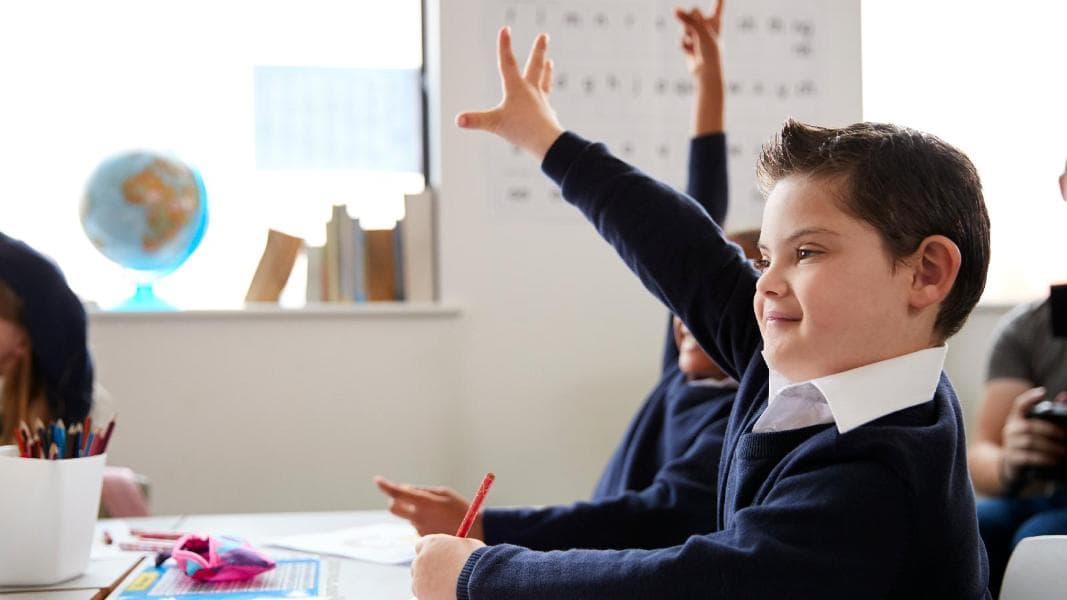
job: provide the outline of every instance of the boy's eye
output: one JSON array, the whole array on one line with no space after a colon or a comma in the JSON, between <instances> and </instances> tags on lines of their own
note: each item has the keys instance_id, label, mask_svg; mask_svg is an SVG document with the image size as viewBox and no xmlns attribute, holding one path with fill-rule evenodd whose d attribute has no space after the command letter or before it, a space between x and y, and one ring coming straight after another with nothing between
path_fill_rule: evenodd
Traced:
<instances>
[{"instance_id":1,"label":"boy's eye","mask_svg":"<svg viewBox=\"0 0 1067 600\"><path fill-rule=\"evenodd\" d=\"M768 269L770 265L770 260L763 258L757 259L752 259L751 262L753 266L758 272L763 273Z\"/></svg>"},{"instance_id":2,"label":"boy's eye","mask_svg":"<svg viewBox=\"0 0 1067 600\"><path fill-rule=\"evenodd\" d=\"M813 257L821 253L820 252L812 249L806 248L798 248L796 251L796 255L798 260L802 260Z\"/></svg>"}]
</instances>

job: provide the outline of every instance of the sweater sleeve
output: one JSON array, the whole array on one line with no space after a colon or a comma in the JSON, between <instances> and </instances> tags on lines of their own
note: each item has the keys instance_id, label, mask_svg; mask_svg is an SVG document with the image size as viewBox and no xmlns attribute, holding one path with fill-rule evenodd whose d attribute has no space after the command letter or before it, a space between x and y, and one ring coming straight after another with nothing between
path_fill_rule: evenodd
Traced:
<instances>
[{"instance_id":1,"label":"sweater sleeve","mask_svg":"<svg viewBox=\"0 0 1067 600\"><path fill-rule=\"evenodd\" d=\"M728 207L728 195L725 134L716 133L693 137L690 142L688 165L687 194L699 203L707 212L711 219L721 227L724 223ZM664 348L661 370L665 370L677 362L679 355L674 339L673 326L669 317L667 335Z\"/></svg>"},{"instance_id":2,"label":"sweater sleeve","mask_svg":"<svg viewBox=\"0 0 1067 600\"><path fill-rule=\"evenodd\" d=\"M728 186L725 133L716 133L693 137L690 142L688 165L687 194L701 205L716 224L723 228L728 210Z\"/></svg>"},{"instance_id":3,"label":"sweater sleeve","mask_svg":"<svg viewBox=\"0 0 1067 600\"><path fill-rule=\"evenodd\" d=\"M800 472L778 480L762 503L738 511L728 529L691 537L682 545L654 550L576 550L541 552L507 544L485 547L470 557L456 585L459 597L474 600L486 598L533 599L627 599L662 598L682 599L819 597L824 598L886 597L905 563L908 539L899 532L911 532L915 510L905 484L888 469L868 462L848 462ZM834 481L834 493L827 493L825 481Z\"/></svg>"},{"instance_id":4,"label":"sweater sleeve","mask_svg":"<svg viewBox=\"0 0 1067 600\"><path fill-rule=\"evenodd\" d=\"M593 144L568 131L557 140L546 155L541 168L560 185L565 199L580 209L648 289L685 322L703 348L732 377L737 379L761 345L759 330L752 311L752 303L757 275L736 246L726 241L721 230L698 203L612 156L602 144Z\"/></svg>"},{"instance_id":5,"label":"sweater sleeve","mask_svg":"<svg viewBox=\"0 0 1067 600\"><path fill-rule=\"evenodd\" d=\"M488 509L483 516L485 541L490 544L505 542L540 550L564 548L590 548L611 549L664 547L682 543L690 534L714 530L715 519L717 467L722 447L726 423L725 413L712 421L684 454L669 462L658 472L651 485L641 490L631 490L596 502L579 502L571 505L532 509Z\"/></svg>"}]
</instances>

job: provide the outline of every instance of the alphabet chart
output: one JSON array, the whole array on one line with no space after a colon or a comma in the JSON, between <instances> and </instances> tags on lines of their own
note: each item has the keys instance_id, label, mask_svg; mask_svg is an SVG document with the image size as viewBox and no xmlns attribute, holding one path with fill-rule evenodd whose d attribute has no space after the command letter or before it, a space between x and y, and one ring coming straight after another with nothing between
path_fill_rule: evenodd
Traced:
<instances>
[{"instance_id":1,"label":"alphabet chart","mask_svg":"<svg viewBox=\"0 0 1067 600\"><path fill-rule=\"evenodd\" d=\"M604 142L616 156L683 191L685 187L689 142L692 132L694 88L681 47L682 28L672 13L674 3L663 0L485 0L482 7L485 26L510 25L517 60L521 67L538 32L550 34L549 55L555 66L550 100L563 126L591 140ZM754 227L760 224L763 200L755 179L755 162L762 144L771 139L787 117L822 125L841 125L861 120L859 1L853 0L748 0L728 3L723 16L721 42L723 50L730 206L726 225L728 229ZM527 219L568 220L582 218L560 198L559 191L539 170L539 166L515 146L503 151L497 148L486 153L494 211ZM485 96L495 101L500 95L495 59L495 39L486 35Z\"/></svg>"}]
</instances>

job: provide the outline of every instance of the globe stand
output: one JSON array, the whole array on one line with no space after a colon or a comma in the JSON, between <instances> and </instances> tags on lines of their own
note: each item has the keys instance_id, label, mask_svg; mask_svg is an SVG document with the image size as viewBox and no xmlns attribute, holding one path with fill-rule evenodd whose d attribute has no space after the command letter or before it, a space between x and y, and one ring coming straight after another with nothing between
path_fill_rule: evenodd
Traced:
<instances>
[{"instance_id":1,"label":"globe stand","mask_svg":"<svg viewBox=\"0 0 1067 600\"><path fill-rule=\"evenodd\" d=\"M153 291L152 283L138 283L134 294L129 298L114 308L117 311L130 311L128 312L140 311L144 312L151 311L176 311L176 307L160 299Z\"/></svg>"}]
</instances>

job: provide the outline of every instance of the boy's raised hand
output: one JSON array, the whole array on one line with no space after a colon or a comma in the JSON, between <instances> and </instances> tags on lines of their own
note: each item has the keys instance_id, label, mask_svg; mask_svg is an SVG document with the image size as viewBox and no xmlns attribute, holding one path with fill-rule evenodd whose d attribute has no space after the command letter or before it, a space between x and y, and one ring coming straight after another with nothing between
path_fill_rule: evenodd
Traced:
<instances>
[{"instance_id":1,"label":"boy's raised hand","mask_svg":"<svg viewBox=\"0 0 1067 600\"><path fill-rule=\"evenodd\" d=\"M483 111L469 111L461 113L456 117L456 124L462 128L483 130L497 135L529 152L539 160L543 159L548 150L563 131L547 98L551 86L552 64L546 57L548 38L543 32L536 38L528 58L524 71L520 73L511 45L510 27L503 27L498 34L498 64L503 90L503 100L494 108Z\"/></svg>"},{"instance_id":2,"label":"boy's raised hand","mask_svg":"<svg viewBox=\"0 0 1067 600\"><path fill-rule=\"evenodd\" d=\"M465 498L453 489L442 486L417 486L392 482L380 476L375 476L374 481L381 491L390 498L388 510L393 514L409 521L420 535L455 533L467 510L469 503ZM469 537L483 539L482 515L478 513L469 533Z\"/></svg>"}]
</instances>

